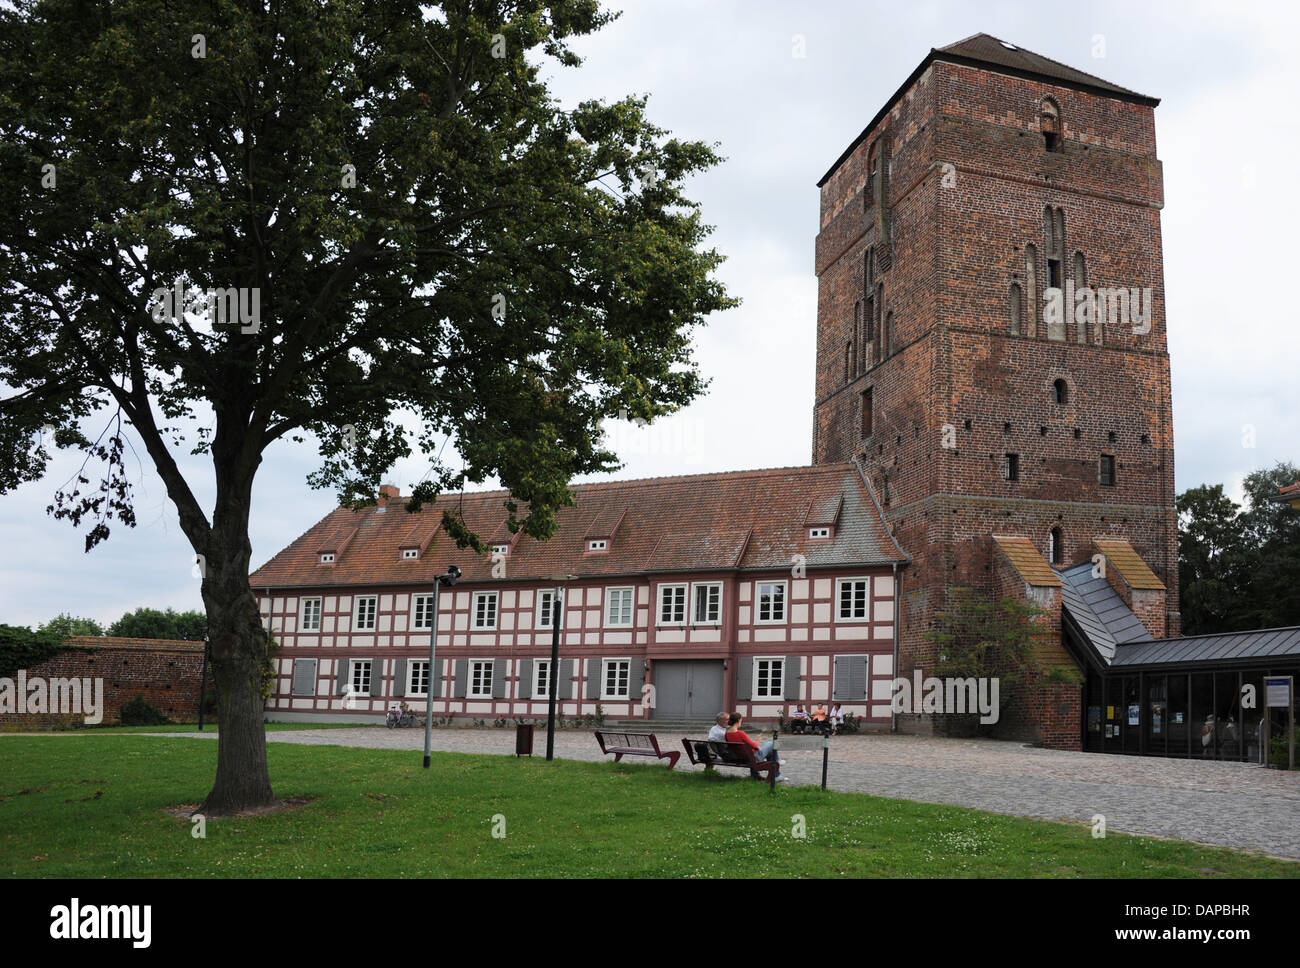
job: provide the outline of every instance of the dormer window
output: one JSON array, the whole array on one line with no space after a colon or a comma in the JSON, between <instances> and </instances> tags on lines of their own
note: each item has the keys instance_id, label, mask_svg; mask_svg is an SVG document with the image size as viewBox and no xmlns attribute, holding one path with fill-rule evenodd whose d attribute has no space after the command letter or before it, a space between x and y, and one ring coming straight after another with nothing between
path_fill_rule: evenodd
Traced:
<instances>
[{"instance_id":1,"label":"dormer window","mask_svg":"<svg viewBox=\"0 0 1300 968\"><path fill-rule=\"evenodd\" d=\"M608 539L592 539L588 541L587 552L603 552L608 550Z\"/></svg>"},{"instance_id":2,"label":"dormer window","mask_svg":"<svg viewBox=\"0 0 1300 968\"><path fill-rule=\"evenodd\" d=\"M502 543L500 544L493 544L490 548L492 555L497 555L504 556L508 555L510 547L509 543Z\"/></svg>"},{"instance_id":3,"label":"dormer window","mask_svg":"<svg viewBox=\"0 0 1300 968\"><path fill-rule=\"evenodd\" d=\"M830 527L813 527L809 529L808 536L810 540L825 540L830 538Z\"/></svg>"},{"instance_id":4,"label":"dormer window","mask_svg":"<svg viewBox=\"0 0 1300 968\"><path fill-rule=\"evenodd\" d=\"M320 564L332 564L335 560L335 553L320 553Z\"/></svg>"},{"instance_id":5,"label":"dormer window","mask_svg":"<svg viewBox=\"0 0 1300 968\"><path fill-rule=\"evenodd\" d=\"M402 560L417 560L419 555L418 549L402 549Z\"/></svg>"}]
</instances>

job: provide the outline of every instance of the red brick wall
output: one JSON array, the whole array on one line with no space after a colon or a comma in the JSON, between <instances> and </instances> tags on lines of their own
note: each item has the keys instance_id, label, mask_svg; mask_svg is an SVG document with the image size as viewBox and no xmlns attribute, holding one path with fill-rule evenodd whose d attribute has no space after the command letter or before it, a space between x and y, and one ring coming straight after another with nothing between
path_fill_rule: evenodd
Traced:
<instances>
[{"instance_id":1,"label":"red brick wall","mask_svg":"<svg viewBox=\"0 0 1300 968\"><path fill-rule=\"evenodd\" d=\"M139 695L175 722L195 722L198 716L203 650L203 642L102 637L76 637L67 641L68 649L26 670L27 677L97 679L103 679L103 704L101 726L119 723L121 707ZM0 713L0 730L22 730L54 725L85 725L83 713L37 713Z\"/></svg>"},{"instance_id":2,"label":"red brick wall","mask_svg":"<svg viewBox=\"0 0 1300 968\"><path fill-rule=\"evenodd\" d=\"M843 348L853 326L854 303L863 297L862 252L879 243L873 213L852 195L866 179L866 155L878 132L872 131L823 187L816 265L819 277L817 398L814 413L814 463L860 456L901 545L913 558L903 586L899 669L932 665L933 649L925 637L957 585L994 590L991 534L1027 536L1046 555L1049 530L1062 529L1064 565L1090 560L1094 537L1125 537L1167 586L1165 633L1177 635L1177 550L1169 360L1166 349L1160 216L1163 194L1152 108L968 67L936 62L880 124L892 157L888 200L893 207L892 265L883 272L887 307L894 310L898 352L844 384ZM1064 277L1074 278L1074 252L1083 253L1090 287L1150 287L1153 307L1150 332L1135 333L1123 323L1092 328L1082 343L1072 322L1063 341L1046 340L1042 312L1047 279L1044 210L1056 206L1065 212ZM1056 686L1035 706L1044 737L1078 746L1077 688ZM1039 104L1049 95L1061 106L1065 152L1046 153L1038 125ZM1009 290L1013 281L1026 289L1020 337L1010 334ZM871 386L875 418L870 439L860 436L860 392ZM1036 246L1036 305L1028 304L1025 246ZM1100 455L1116 459L1116 485L1099 484ZM1002 479L1006 453L1019 454L1020 481ZM1059 377L1068 385L1067 403L1055 404L1051 387Z\"/></svg>"}]
</instances>

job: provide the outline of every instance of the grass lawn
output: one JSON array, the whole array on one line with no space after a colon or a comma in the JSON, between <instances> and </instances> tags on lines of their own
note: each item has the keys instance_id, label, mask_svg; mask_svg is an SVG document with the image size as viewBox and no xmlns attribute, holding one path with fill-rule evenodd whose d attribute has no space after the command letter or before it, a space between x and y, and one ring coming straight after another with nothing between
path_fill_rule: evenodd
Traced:
<instances>
[{"instance_id":1,"label":"grass lawn","mask_svg":"<svg viewBox=\"0 0 1300 968\"><path fill-rule=\"evenodd\" d=\"M196 723L147 726L129 726L89 727L85 729L67 730L67 732L118 733L186 733L199 731ZM265 724L266 731L292 731L317 729L362 728L374 727L374 724L358 723L308 723L304 722L280 723L270 722ZM217 724L214 719L205 723L204 732L217 732Z\"/></svg>"},{"instance_id":2,"label":"grass lawn","mask_svg":"<svg viewBox=\"0 0 1300 968\"><path fill-rule=\"evenodd\" d=\"M769 789L742 777L668 771L664 765L616 764L437 753L428 772L411 752L270 744L267 751L278 795L311 800L307 805L267 817L208 820L205 839L194 838L190 821L166 809L199 802L210 788L217 745L183 739L73 734L47 737L0 737L0 875L11 877L368 877L863 877L1298 877L1300 865L1232 851L1115 834L1095 840L1087 826L1033 821L958 808L821 791L813 787ZM806 838L791 836L796 813L806 818Z\"/></svg>"}]
</instances>

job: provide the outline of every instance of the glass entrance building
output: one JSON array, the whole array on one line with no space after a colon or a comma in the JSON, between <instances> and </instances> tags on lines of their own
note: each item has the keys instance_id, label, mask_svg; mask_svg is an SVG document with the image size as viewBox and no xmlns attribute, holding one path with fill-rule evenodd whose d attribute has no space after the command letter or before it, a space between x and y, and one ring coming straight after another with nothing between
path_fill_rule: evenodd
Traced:
<instances>
[{"instance_id":1,"label":"glass entrance building","mask_svg":"<svg viewBox=\"0 0 1300 968\"><path fill-rule=\"evenodd\" d=\"M1230 760L1258 763L1267 762L1266 719L1274 737L1285 736L1286 709L1276 709L1266 718L1264 676L1290 675L1300 684L1300 626L1155 640L1104 578L1093 578L1091 564L1062 572L1062 627L1067 647L1086 672L1082 730L1085 751Z\"/></svg>"}]
</instances>

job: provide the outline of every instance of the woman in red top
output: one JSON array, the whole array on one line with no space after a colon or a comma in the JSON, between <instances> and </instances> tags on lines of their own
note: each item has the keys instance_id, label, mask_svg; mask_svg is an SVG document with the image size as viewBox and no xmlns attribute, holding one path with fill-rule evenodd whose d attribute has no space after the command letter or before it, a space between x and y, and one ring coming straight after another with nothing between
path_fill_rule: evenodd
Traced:
<instances>
[{"instance_id":1,"label":"woman in red top","mask_svg":"<svg viewBox=\"0 0 1300 968\"><path fill-rule=\"evenodd\" d=\"M766 742L761 745L750 738L740 727L742 723L741 714L733 712L729 718L728 732L726 734L726 741L732 743L742 743L748 745L756 754L756 759L764 761L773 759L772 742ZM780 774L780 766L778 762L776 782L786 782L786 778Z\"/></svg>"}]
</instances>

